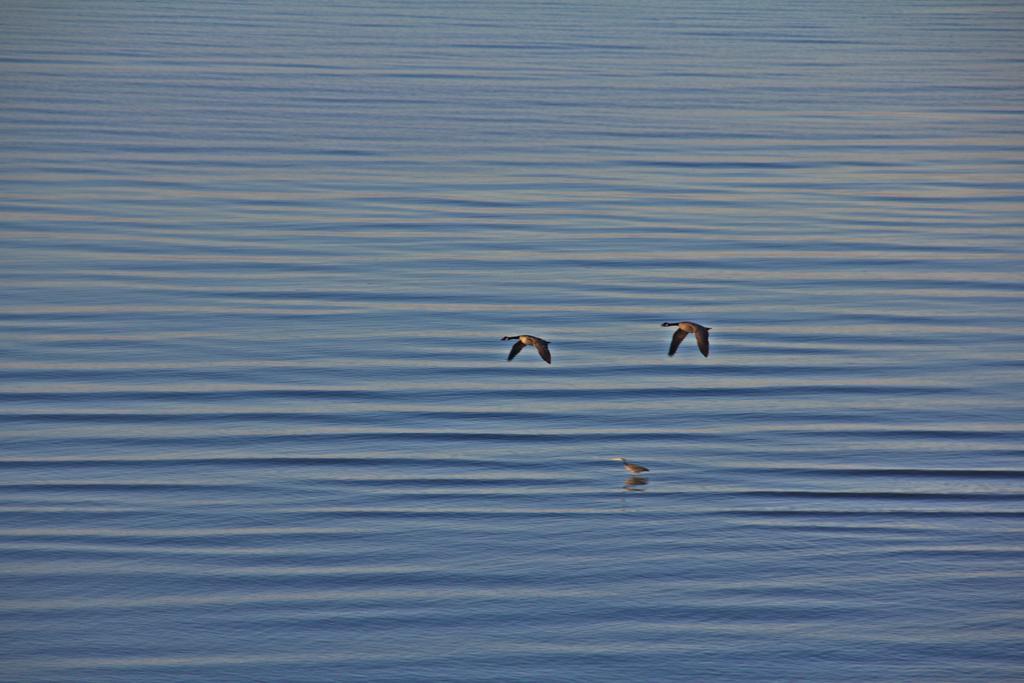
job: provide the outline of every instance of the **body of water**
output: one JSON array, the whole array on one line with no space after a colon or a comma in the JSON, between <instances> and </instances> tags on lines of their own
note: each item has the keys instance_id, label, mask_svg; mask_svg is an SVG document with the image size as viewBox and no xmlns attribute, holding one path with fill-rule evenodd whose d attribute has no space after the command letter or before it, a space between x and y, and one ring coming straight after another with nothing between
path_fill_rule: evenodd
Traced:
<instances>
[{"instance_id":1,"label":"body of water","mask_svg":"<svg viewBox=\"0 0 1024 683\"><path fill-rule=\"evenodd\" d=\"M1024 427L1024 172L1024 6L1014 1L799 2L45 2L18 0L3 7L0 179L0 678L4 681L1009 681L1024 678ZM708 359L688 339L671 359L664 322L682 319L713 327ZM527 349L510 363L502 336L523 333L551 340L552 366ZM612 458L623 456L652 470L634 480Z\"/></svg>"}]
</instances>

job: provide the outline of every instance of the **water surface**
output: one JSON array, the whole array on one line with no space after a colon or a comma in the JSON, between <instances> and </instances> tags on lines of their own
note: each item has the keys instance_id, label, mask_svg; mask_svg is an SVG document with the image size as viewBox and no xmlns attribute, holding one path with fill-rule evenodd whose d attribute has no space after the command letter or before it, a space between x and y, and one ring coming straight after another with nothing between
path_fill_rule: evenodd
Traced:
<instances>
[{"instance_id":1,"label":"water surface","mask_svg":"<svg viewBox=\"0 0 1024 683\"><path fill-rule=\"evenodd\" d=\"M1014 680L1022 678L1024 475L1020 397L1024 388L1022 197L1024 12L1017 2L769 3L723 2L395 3L8 3L2 13L0 397L0 679L14 681L253 681ZM707 360L688 339L673 359L661 321L690 319L713 327ZM500 336L522 332L552 340L553 366L528 349L510 364ZM647 481L629 481L617 455L649 466Z\"/></svg>"}]
</instances>

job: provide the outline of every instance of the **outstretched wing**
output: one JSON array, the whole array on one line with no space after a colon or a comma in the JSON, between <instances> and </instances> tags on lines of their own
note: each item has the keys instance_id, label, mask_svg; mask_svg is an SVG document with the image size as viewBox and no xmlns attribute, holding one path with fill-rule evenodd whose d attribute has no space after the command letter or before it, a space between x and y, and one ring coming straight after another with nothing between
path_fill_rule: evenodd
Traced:
<instances>
[{"instance_id":1,"label":"outstretched wing","mask_svg":"<svg viewBox=\"0 0 1024 683\"><path fill-rule=\"evenodd\" d=\"M535 346L539 354L543 360L549 364L551 364L551 355L547 343L541 342L537 342Z\"/></svg>"},{"instance_id":2,"label":"outstretched wing","mask_svg":"<svg viewBox=\"0 0 1024 683\"><path fill-rule=\"evenodd\" d=\"M709 351L709 339L707 329L698 328L695 332L695 335L698 347L704 357L708 357Z\"/></svg>"},{"instance_id":3,"label":"outstretched wing","mask_svg":"<svg viewBox=\"0 0 1024 683\"><path fill-rule=\"evenodd\" d=\"M688 332L678 328L673 335L668 353L669 356L673 356L676 352L681 342L685 339L688 334Z\"/></svg>"},{"instance_id":4,"label":"outstretched wing","mask_svg":"<svg viewBox=\"0 0 1024 683\"><path fill-rule=\"evenodd\" d=\"M522 342L517 340L511 349L506 360L510 361L526 346Z\"/></svg>"}]
</instances>

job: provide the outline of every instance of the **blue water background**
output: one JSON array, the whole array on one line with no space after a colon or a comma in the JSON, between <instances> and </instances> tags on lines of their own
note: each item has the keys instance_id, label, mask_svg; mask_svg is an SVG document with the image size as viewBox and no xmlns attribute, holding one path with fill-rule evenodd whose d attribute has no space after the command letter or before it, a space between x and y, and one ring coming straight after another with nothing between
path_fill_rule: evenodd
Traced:
<instances>
[{"instance_id":1,"label":"blue water background","mask_svg":"<svg viewBox=\"0 0 1024 683\"><path fill-rule=\"evenodd\" d=\"M1024 679L1024 431L1021 420L1024 389L1024 5L1015 1L727 2L43 2L16 0L0 9L0 606L0 681L1007 681ZM672 359L662 321L695 320L713 327L709 359L688 339ZM551 339L551 367L529 349L509 364L503 336L522 332ZM646 480L630 480L613 458L623 455L652 469Z\"/></svg>"}]
</instances>

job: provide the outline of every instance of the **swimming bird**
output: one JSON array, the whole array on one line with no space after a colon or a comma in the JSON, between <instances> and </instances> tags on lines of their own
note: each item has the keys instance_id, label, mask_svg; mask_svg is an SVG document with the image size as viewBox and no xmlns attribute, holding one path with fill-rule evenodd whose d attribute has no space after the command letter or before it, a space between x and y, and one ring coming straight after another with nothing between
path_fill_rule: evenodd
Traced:
<instances>
[{"instance_id":1,"label":"swimming bird","mask_svg":"<svg viewBox=\"0 0 1024 683\"><path fill-rule=\"evenodd\" d=\"M661 324L664 327L678 327L673 336L668 353L669 356L673 356L676 352L680 344L690 332L694 333L699 350L706 358L709 353L709 341L708 334L711 328L692 322L683 321L676 323L666 322Z\"/></svg>"},{"instance_id":2,"label":"swimming bird","mask_svg":"<svg viewBox=\"0 0 1024 683\"><path fill-rule=\"evenodd\" d=\"M534 347L540 356L546 363L551 364L551 355L548 346L549 342L538 337L529 335L518 335L514 336L506 336L502 338L503 341L516 340L509 353L507 360L510 361L527 345Z\"/></svg>"},{"instance_id":3,"label":"swimming bird","mask_svg":"<svg viewBox=\"0 0 1024 683\"><path fill-rule=\"evenodd\" d=\"M624 468L629 472L633 474L638 474L644 472L648 472L649 469L640 465L626 461L626 459L622 457L612 458L612 460L621 461Z\"/></svg>"}]
</instances>

